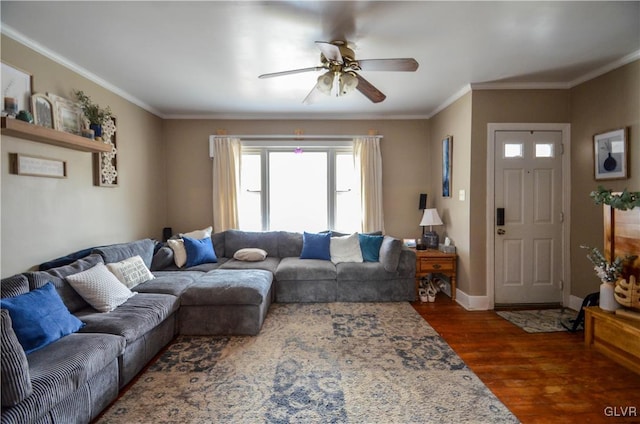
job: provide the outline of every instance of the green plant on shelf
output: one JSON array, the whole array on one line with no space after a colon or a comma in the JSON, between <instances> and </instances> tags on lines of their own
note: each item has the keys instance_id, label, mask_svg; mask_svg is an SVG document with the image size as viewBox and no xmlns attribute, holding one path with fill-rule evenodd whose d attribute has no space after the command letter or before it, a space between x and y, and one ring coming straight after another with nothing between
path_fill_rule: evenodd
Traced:
<instances>
[{"instance_id":1,"label":"green plant on shelf","mask_svg":"<svg viewBox=\"0 0 640 424\"><path fill-rule=\"evenodd\" d=\"M608 205L615 209L624 210L630 210L637 206L640 207L640 192L631 192L625 189L619 194L614 194L611 189L606 189L602 186L598 186L597 190L591 192L590 197L594 199L594 201L597 205L604 204Z\"/></svg>"}]
</instances>

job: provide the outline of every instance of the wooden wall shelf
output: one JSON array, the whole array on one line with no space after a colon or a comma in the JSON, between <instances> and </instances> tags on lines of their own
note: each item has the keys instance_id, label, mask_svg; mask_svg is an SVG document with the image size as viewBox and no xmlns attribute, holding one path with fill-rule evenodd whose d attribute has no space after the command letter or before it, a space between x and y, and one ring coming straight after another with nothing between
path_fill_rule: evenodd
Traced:
<instances>
[{"instance_id":1,"label":"wooden wall shelf","mask_svg":"<svg viewBox=\"0 0 640 424\"><path fill-rule=\"evenodd\" d=\"M31 124L17 119L1 117L1 134L15 137L81 151L98 153L111 151L111 145L96 141L83 137L69 133Z\"/></svg>"}]
</instances>

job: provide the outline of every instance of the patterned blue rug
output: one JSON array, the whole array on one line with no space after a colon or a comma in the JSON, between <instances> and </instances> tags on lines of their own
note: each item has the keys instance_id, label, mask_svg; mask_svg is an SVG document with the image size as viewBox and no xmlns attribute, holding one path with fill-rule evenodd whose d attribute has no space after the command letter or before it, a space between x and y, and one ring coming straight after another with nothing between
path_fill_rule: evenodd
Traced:
<instances>
[{"instance_id":1,"label":"patterned blue rug","mask_svg":"<svg viewBox=\"0 0 640 424\"><path fill-rule=\"evenodd\" d=\"M97 422L103 423L432 423L518 423L517 419L492 393L465 364L450 347L415 311L409 303L333 303L329 304L273 304L260 334L254 337L180 337Z\"/></svg>"},{"instance_id":2,"label":"patterned blue rug","mask_svg":"<svg viewBox=\"0 0 640 424\"><path fill-rule=\"evenodd\" d=\"M578 313L568 308L562 309L523 310L509 311L501 311L495 312L500 316L529 333L536 333L559 332L566 331L573 326L573 321L576 317Z\"/></svg>"}]
</instances>

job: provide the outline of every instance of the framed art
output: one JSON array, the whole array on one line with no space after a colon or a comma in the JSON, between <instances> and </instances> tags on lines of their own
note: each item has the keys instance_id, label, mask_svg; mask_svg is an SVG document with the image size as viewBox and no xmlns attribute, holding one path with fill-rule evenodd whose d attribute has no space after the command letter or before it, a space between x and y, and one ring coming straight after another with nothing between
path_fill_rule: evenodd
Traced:
<instances>
[{"instance_id":1,"label":"framed art","mask_svg":"<svg viewBox=\"0 0 640 424\"><path fill-rule=\"evenodd\" d=\"M51 101L45 94L37 93L31 96L31 109L34 120L34 124L48 128L54 129L54 119L53 106Z\"/></svg>"},{"instance_id":2,"label":"framed art","mask_svg":"<svg viewBox=\"0 0 640 424\"><path fill-rule=\"evenodd\" d=\"M30 99L32 88L32 75L24 71L2 62L0 79L2 86L3 104L3 112L9 114L13 115L17 114L19 110L29 110L30 106Z\"/></svg>"},{"instance_id":3,"label":"framed art","mask_svg":"<svg viewBox=\"0 0 640 424\"><path fill-rule=\"evenodd\" d=\"M626 128L622 128L594 135L594 172L595 180L624 179L628 178L628 141L626 132Z\"/></svg>"},{"instance_id":4,"label":"framed art","mask_svg":"<svg viewBox=\"0 0 640 424\"><path fill-rule=\"evenodd\" d=\"M442 141L442 197L451 197L451 178L452 156L452 136L446 136Z\"/></svg>"},{"instance_id":5,"label":"framed art","mask_svg":"<svg viewBox=\"0 0 640 424\"><path fill-rule=\"evenodd\" d=\"M105 153L93 153L94 183L95 186L104 187L117 187L119 183L117 148L116 133L116 121L113 116L111 120L104 124L103 129L103 142L111 145L112 151Z\"/></svg>"},{"instance_id":6,"label":"framed art","mask_svg":"<svg viewBox=\"0 0 640 424\"><path fill-rule=\"evenodd\" d=\"M27 155L16 153L10 153L10 170L12 174L31 176L58 178L67 178L67 167L66 162L61 160Z\"/></svg>"},{"instance_id":7,"label":"framed art","mask_svg":"<svg viewBox=\"0 0 640 424\"><path fill-rule=\"evenodd\" d=\"M77 103L63 97L48 93L47 96L51 99L54 113L54 129L78 135L82 135L82 131L84 123L84 118L83 111Z\"/></svg>"}]
</instances>

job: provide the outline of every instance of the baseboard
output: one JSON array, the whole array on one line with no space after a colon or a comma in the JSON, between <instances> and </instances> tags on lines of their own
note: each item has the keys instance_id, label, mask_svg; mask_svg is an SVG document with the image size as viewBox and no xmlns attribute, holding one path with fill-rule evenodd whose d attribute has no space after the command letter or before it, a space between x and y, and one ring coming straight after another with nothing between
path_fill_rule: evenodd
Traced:
<instances>
[{"instance_id":1,"label":"baseboard","mask_svg":"<svg viewBox=\"0 0 640 424\"><path fill-rule=\"evenodd\" d=\"M471 296L465 293L459 289L456 289L456 302L467 310L490 310L490 302L488 296Z\"/></svg>"}]
</instances>

